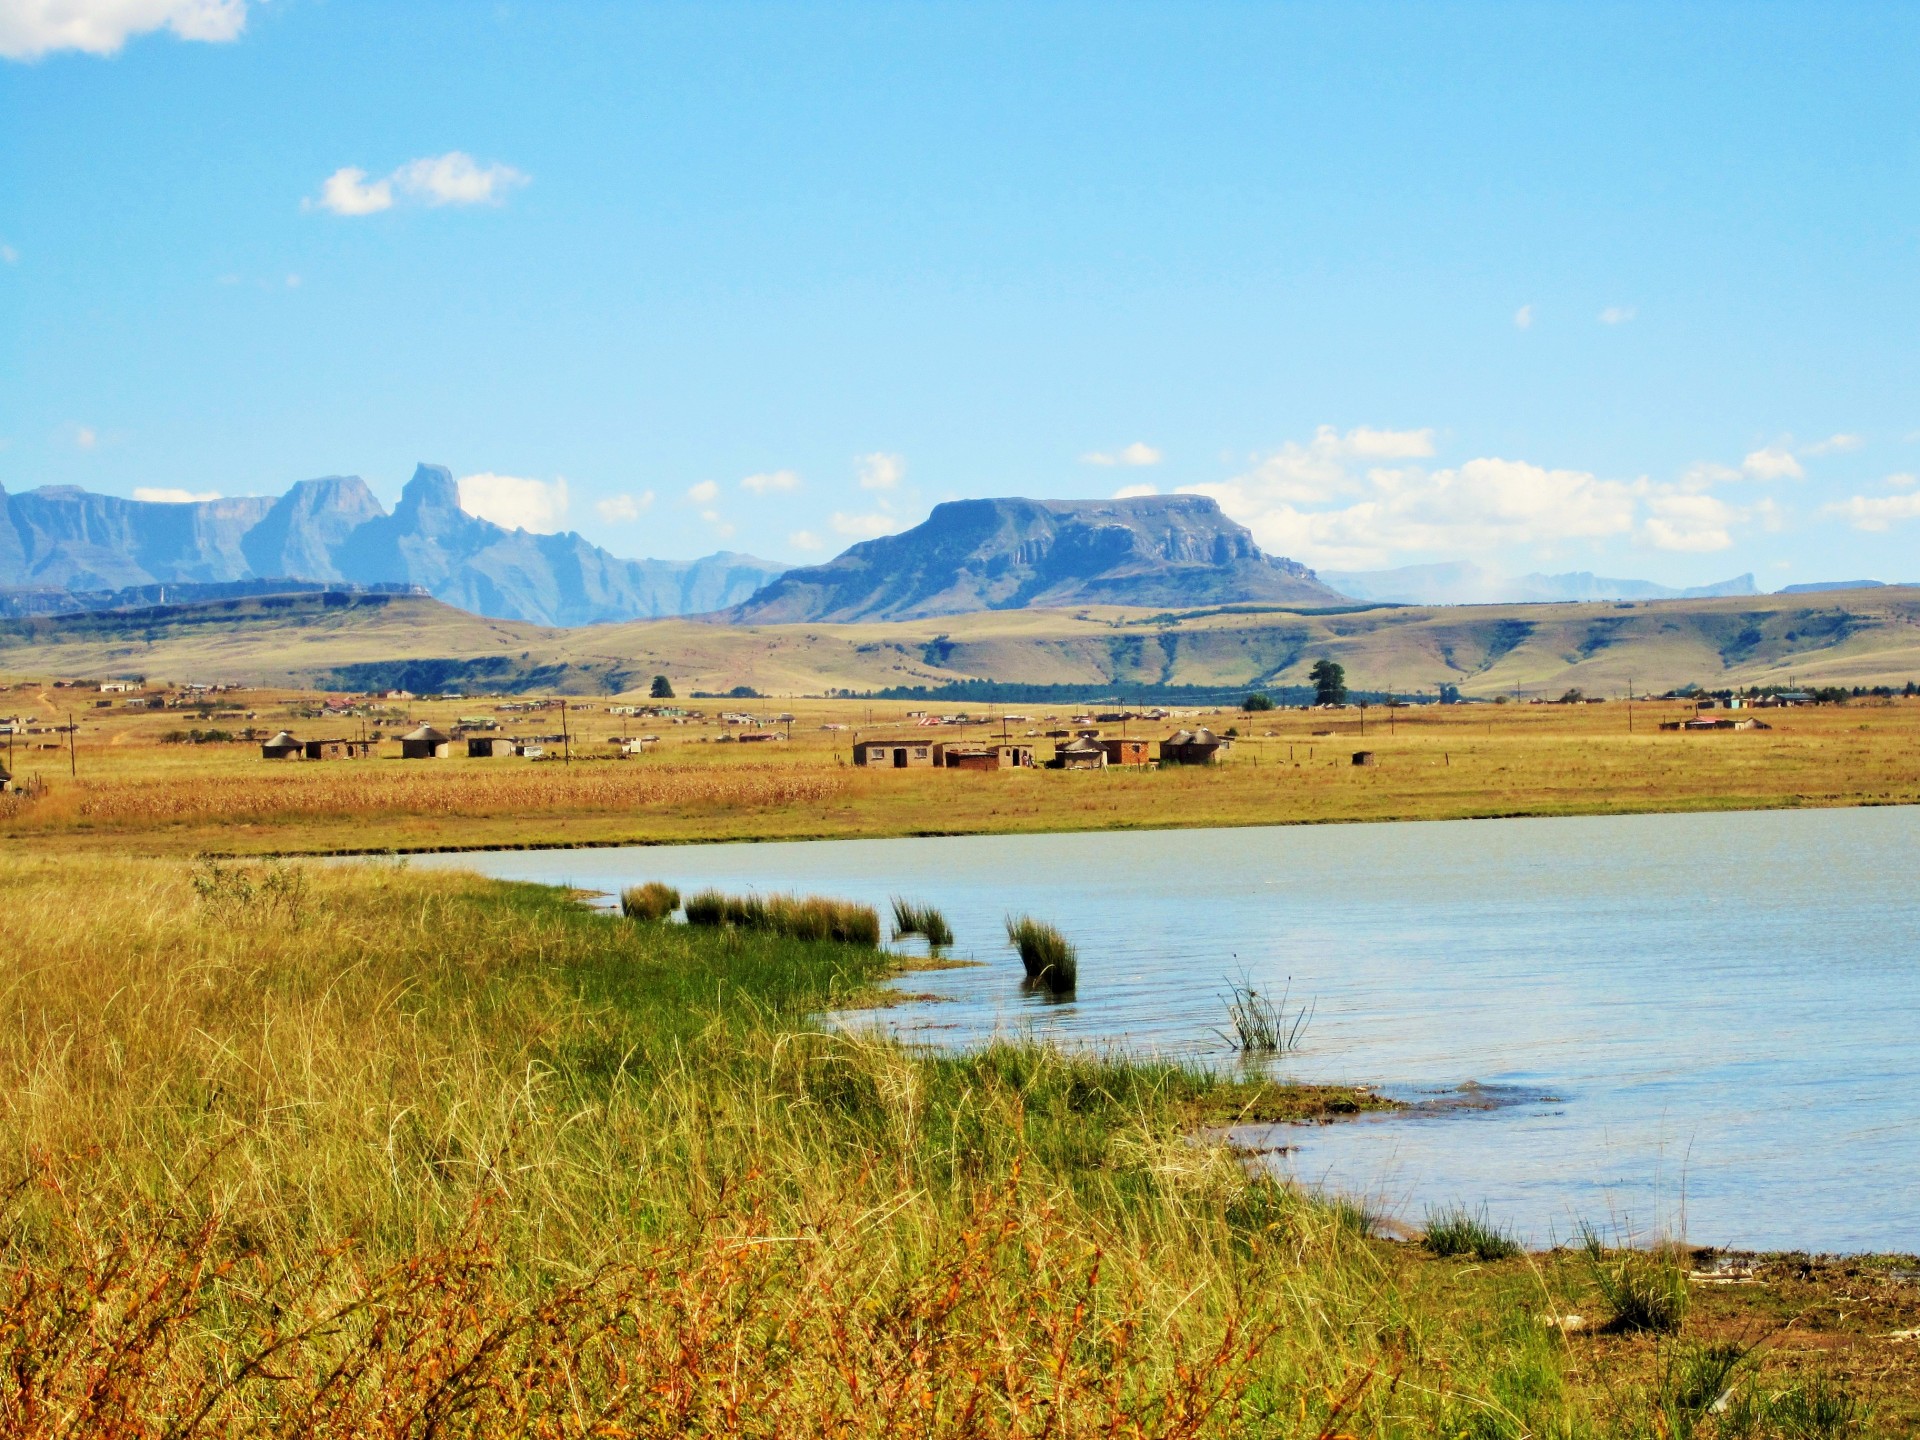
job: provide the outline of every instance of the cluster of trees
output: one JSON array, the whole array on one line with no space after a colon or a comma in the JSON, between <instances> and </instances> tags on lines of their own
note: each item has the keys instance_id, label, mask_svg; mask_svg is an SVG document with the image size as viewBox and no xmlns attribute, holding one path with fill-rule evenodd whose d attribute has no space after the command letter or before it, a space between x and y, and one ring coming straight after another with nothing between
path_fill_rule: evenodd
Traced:
<instances>
[{"instance_id":1,"label":"cluster of trees","mask_svg":"<svg viewBox=\"0 0 1920 1440\"><path fill-rule=\"evenodd\" d=\"M1308 678L1313 687L1316 705L1344 705L1348 698L1344 667L1330 659L1324 657L1315 663L1309 672ZM1241 709L1249 713L1270 711L1275 708L1275 701L1266 693L1252 692L1244 698Z\"/></svg>"}]
</instances>

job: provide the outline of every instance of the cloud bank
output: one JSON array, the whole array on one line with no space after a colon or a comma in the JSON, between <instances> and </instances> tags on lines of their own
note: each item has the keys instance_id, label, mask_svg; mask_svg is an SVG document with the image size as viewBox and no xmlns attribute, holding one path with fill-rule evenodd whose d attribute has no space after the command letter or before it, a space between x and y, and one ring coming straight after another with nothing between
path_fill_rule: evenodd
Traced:
<instances>
[{"instance_id":1,"label":"cloud bank","mask_svg":"<svg viewBox=\"0 0 1920 1440\"><path fill-rule=\"evenodd\" d=\"M245 29L248 0L0 0L0 57L16 60L34 60L56 51L75 50L98 56L115 55L131 37L166 29L182 40L217 43L235 41Z\"/></svg>"}]
</instances>

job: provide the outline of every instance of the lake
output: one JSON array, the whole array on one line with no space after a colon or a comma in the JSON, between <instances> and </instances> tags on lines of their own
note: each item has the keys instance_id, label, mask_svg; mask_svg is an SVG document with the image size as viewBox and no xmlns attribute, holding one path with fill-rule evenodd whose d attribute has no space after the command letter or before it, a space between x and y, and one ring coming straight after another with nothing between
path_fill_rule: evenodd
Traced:
<instances>
[{"instance_id":1,"label":"lake","mask_svg":"<svg viewBox=\"0 0 1920 1440\"><path fill-rule=\"evenodd\" d=\"M857 1018L917 1043L956 1048L1011 1034L1231 1063L1223 996L1235 979L1312 1007L1300 1050L1271 1068L1297 1080L1371 1083L1420 1105L1411 1113L1236 1138L1293 1149L1272 1159L1298 1180L1360 1198L1379 1214L1417 1225L1432 1207L1465 1203L1539 1243L1569 1238L1583 1222L1618 1237L1680 1233L1697 1242L1760 1249L1920 1251L1920 808L1891 808L504 852L418 857L413 862L607 891L651 878L690 888L820 892L885 906L895 893L940 906L957 932L955 952L983 965L909 976L906 988L935 997ZM1022 910L1059 925L1080 949L1079 994L1067 1004L1023 996L1003 917Z\"/></svg>"}]
</instances>

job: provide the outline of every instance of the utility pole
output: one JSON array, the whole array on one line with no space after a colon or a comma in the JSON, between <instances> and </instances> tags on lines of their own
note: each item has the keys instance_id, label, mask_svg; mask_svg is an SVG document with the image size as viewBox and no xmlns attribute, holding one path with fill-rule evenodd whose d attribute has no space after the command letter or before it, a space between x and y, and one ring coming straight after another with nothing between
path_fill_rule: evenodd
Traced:
<instances>
[{"instance_id":1,"label":"utility pole","mask_svg":"<svg viewBox=\"0 0 1920 1440\"><path fill-rule=\"evenodd\" d=\"M566 701L562 697L560 705L563 735L563 766L570 766L570 737L568 729L566 706Z\"/></svg>"},{"instance_id":2,"label":"utility pole","mask_svg":"<svg viewBox=\"0 0 1920 1440\"><path fill-rule=\"evenodd\" d=\"M75 742L77 731L77 726L71 711L68 715L69 723L68 727L70 762L70 776L77 779L77 758Z\"/></svg>"}]
</instances>

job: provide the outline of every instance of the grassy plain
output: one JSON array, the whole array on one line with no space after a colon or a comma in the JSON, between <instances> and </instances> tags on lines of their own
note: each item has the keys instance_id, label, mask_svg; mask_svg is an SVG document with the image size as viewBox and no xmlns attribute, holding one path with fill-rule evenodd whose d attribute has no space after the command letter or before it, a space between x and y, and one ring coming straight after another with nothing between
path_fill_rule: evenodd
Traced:
<instances>
[{"instance_id":1,"label":"grassy plain","mask_svg":"<svg viewBox=\"0 0 1920 1440\"><path fill-rule=\"evenodd\" d=\"M1373 1238L1362 1215L1279 1188L1194 1129L1240 1110L1308 1115L1365 1097L1212 1080L1174 1068L1008 1047L950 1060L814 1028L807 1017L884 980L892 961L866 948L593 916L559 893L378 862L335 868L50 854L12 846L0 871L6 986L0 990L0 1156L12 1180L0 1240L0 1417L12 1434L1108 1436L1792 1437L1913 1433L1916 1348L1891 1333L1920 1327L1920 1292L1888 1265L1781 1262L1688 1282L1689 1254L1632 1259L1683 1286L1692 1301L1679 1334L1618 1333L1563 1317L1606 1318L1596 1271L1571 1252L1476 1261Z\"/></svg>"},{"instance_id":2,"label":"grassy plain","mask_svg":"<svg viewBox=\"0 0 1920 1440\"><path fill-rule=\"evenodd\" d=\"M42 798L0 808L0 838L46 847L184 853L325 852L1306 823L1920 802L1920 701L1860 699L1844 705L1765 711L1766 732L1662 733L1659 723L1693 713L1686 704L1498 705L1329 711L1215 712L1182 718L1246 732L1222 765L1149 771L984 773L870 770L848 764L852 738L907 735L951 741L1066 727L1073 712L1023 706L1023 720L918 729L902 705L842 701L694 702L712 715L728 704L792 709L791 739L744 745L721 739L739 728L610 715L602 702L573 702L568 718L575 759L401 761L391 740L369 761L279 764L261 760L257 743L168 744L161 737L194 725L271 731L287 724L304 736L357 733L361 720L299 720L312 695L257 691L219 697L221 709L254 719L201 720L188 713L92 709L93 697L31 683L0 693L0 710L80 719L73 757L60 736L29 737L13 768L48 783ZM421 718L446 726L490 702L404 703L404 713L368 721L392 734ZM557 733L558 711L499 715L504 733ZM642 757L615 760L609 735L658 733L661 744ZM1177 722L1134 722L1128 733L1161 736ZM1359 748L1375 752L1373 767L1350 764Z\"/></svg>"}]
</instances>

